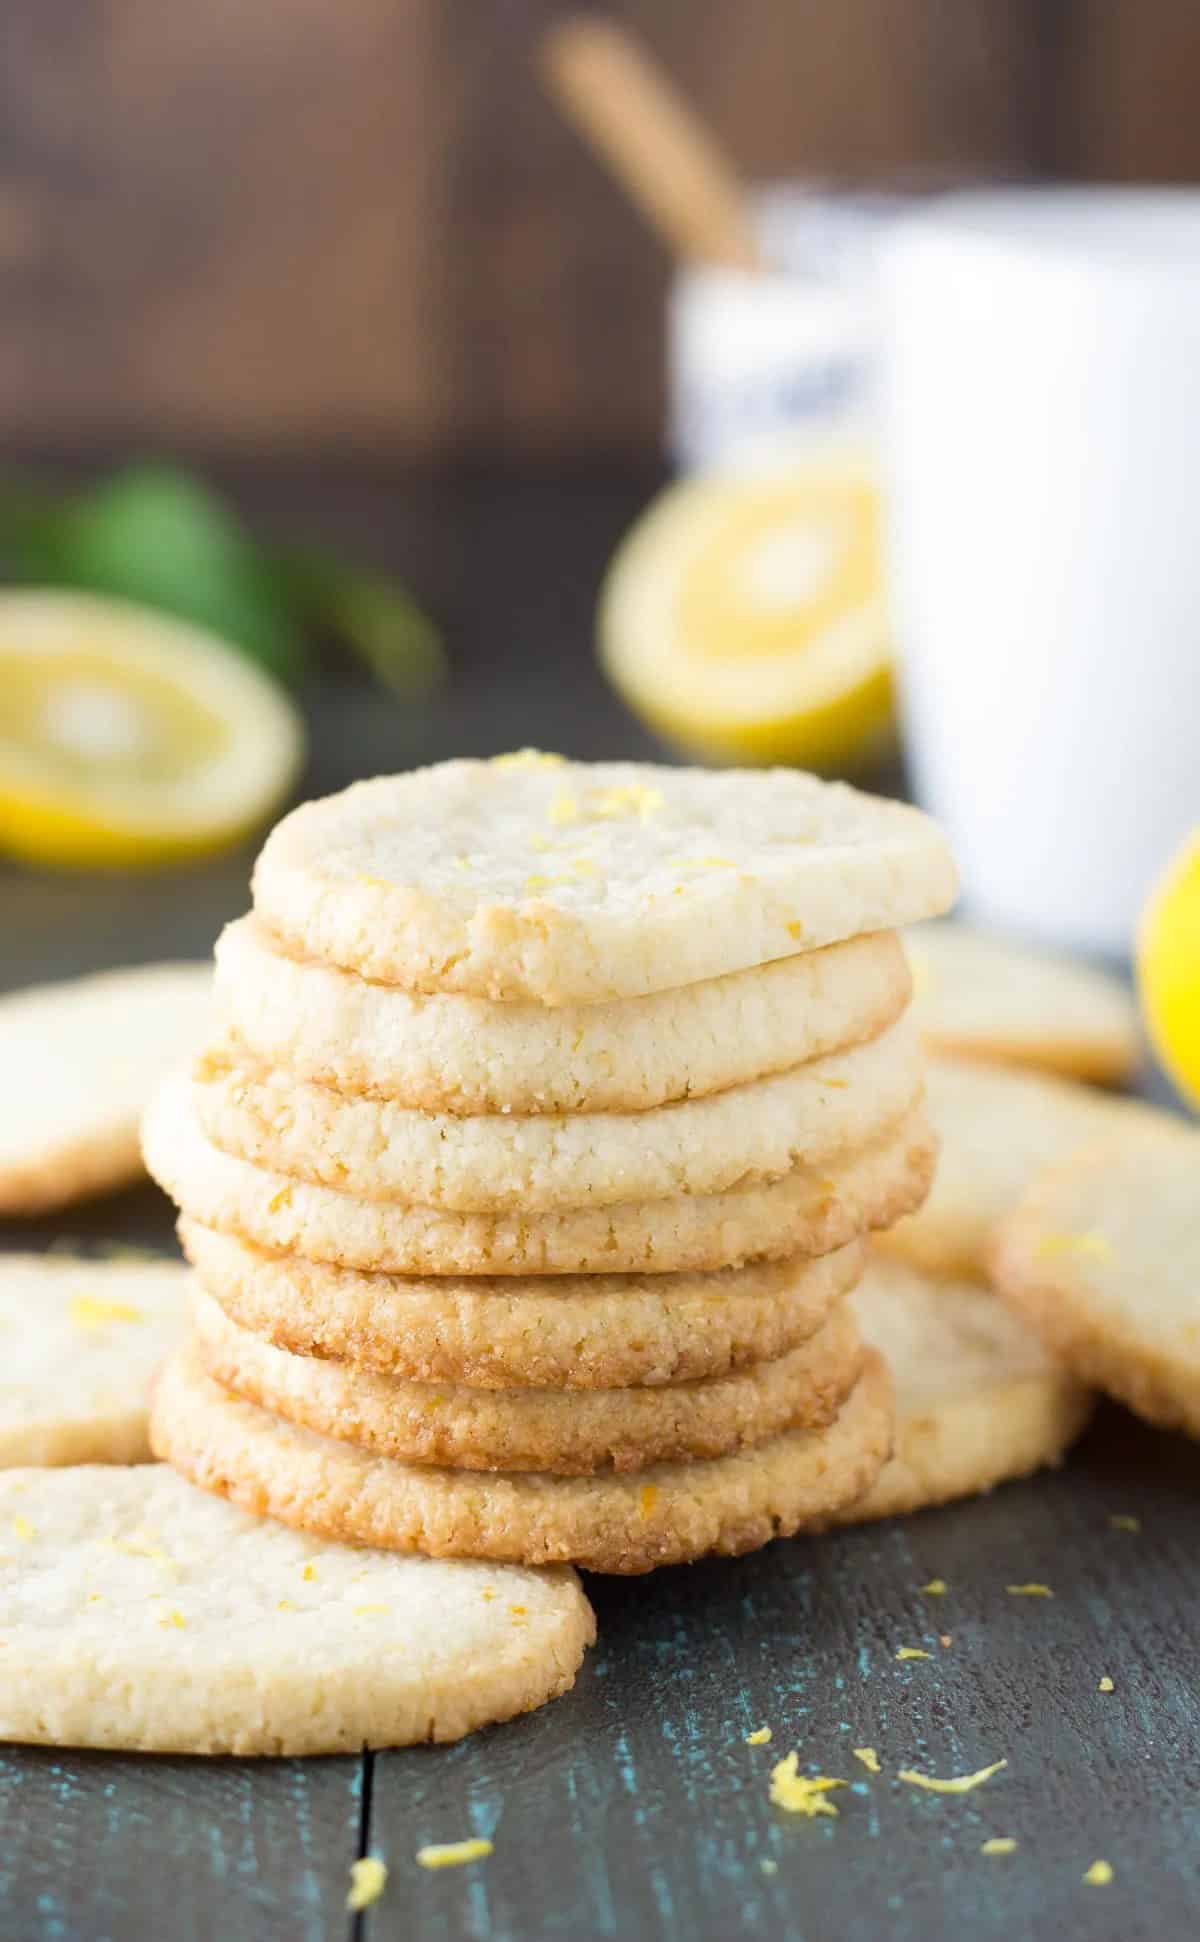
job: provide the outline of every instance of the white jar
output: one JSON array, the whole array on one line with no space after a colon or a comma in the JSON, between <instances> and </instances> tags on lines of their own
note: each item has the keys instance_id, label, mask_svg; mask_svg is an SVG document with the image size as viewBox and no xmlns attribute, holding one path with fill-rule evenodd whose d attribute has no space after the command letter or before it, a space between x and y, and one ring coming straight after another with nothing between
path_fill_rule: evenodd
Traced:
<instances>
[{"instance_id":1,"label":"white jar","mask_svg":"<svg viewBox=\"0 0 1200 1942\"><path fill-rule=\"evenodd\" d=\"M1058 188L955 196L899 224L885 247L882 288L887 314L884 480L890 534L891 602L897 630L908 743L918 795L947 826L962 868L966 898L986 920L1071 946L1126 953L1146 891L1172 849L1200 814L1200 192Z\"/></svg>"}]
</instances>

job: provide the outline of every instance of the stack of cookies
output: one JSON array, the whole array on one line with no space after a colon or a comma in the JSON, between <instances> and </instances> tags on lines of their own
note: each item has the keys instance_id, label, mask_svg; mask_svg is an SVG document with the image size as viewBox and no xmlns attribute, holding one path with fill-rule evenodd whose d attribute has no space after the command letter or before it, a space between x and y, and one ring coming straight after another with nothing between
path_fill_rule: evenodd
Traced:
<instances>
[{"instance_id":1,"label":"stack of cookies","mask_svg":"<svg viewBox=\"0 0 1200 1942\"><path fill-rule=\"evenodd\" d=\"M865 1239L921 1203L936 1147L923 1111L920 1048L906 1012L911 982L895 928L943 911L954 893L954 869L938 829L917 812L794 772L713 773L618 764L587 766L526 752L378 779L298 810L276 828L258 861L254 909L217 946L219 1033L191 1075L170 1082L146 1121L147 1162L182 1210L181 1236L198 1276L191 1341L159 1378L152 1427L155 1449L199 1484L318 1534L396 1550L629 1571L754 1545L832 1517L871 1486L889 1452L893 1418L886 1368L863 1347L846 1297L863 1271Z\"/></svg>"}]
</instances>

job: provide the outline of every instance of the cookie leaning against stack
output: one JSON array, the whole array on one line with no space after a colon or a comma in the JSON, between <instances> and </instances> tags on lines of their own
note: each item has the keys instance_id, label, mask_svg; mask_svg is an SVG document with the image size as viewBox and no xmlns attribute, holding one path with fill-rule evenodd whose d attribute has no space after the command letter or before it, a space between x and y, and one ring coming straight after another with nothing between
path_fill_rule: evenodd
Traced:
<instances>
[{"instance_id":1,"label":"cookie leaning against stack","mask_svg":"<svg viewBox=\"0 0 1200 1942\"><path fill-rule=\"evenodd\" d=\"M832 1516L871 1486L891 1448L890 1384L843 1299L862 1273L864 1236L916 1207L927 1191L936 1145L923 1114L919 1047L906 1017L910 980L895 928L944 910L954 891L954 870L938 830L917 812L792 772L736 773L575 764L529 752L372 781L293 813L270 837L255 871L255 907L217 946L219 1032L191 1076L166 1088L146 1121L147 1161L182 1209L181 1235L199 1276L191 1342L161 1377L151 1426L155 1449L200 1484L317 1534L400 1550L636 1572L713 1551L735 1553Z\"/></svg>"}]
</instances>

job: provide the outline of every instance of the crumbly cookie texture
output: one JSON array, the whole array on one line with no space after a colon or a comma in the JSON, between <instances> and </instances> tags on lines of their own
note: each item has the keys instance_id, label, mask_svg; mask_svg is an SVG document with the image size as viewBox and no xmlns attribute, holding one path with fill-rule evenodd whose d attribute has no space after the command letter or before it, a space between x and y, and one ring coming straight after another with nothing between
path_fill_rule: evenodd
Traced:
<instances>
[{"instance_id":1,"label":"crumbly cookie texture","mask_svg":"<svg viewBox=\"0 0 1200 1942\"><path fill-rule=\"evenodd\" d=\"M906 937L916 988L914 1012L932 1050L1040 1069L1098 1083L1120 1084L1135 1075L1142 1052L1133 993L1122 979L1080 961L1050 954L951 921L923 926Z\"/></svg>"},{"instance_id":2,"label":"crumbly cookie texture","mask_svg":"<svg viewBox=\"0 0 1200 1942\"><path fill-rule=\"evenodd\" d=\"M297 1080L287 1072L235 1063L219 1052L199 1061L192 1098L205 1135L225 1152L286 1175L367 1198L413 1202L456 1212L543 1212L729 1191L781 1178L797 1166L812 1165L876 1141L920 1099L924 1057L911 1023L903 1018L881 1036L852 1049L712 1096L633 1114L459 1116L424 1112Z\"/></svg>"},{"instance_id":3,"label":"crumbly cookie texture","mask_svg":"<svg viewBox=\"0 0 1200 1942\"><path fill-rule=\"evenodd\" d=\"M1197 1324L1197 1286L1200 1275L1200 1135L1182 1122L1163 1117L1162 1127L1109 1138L1043 1175L1001 1227L991 1249L991 1268L999 1292L1081 1379L1102 1388L1151 1422L1200 1436L1200 1328Z\"/></svg>"},{"instance_id":4,"label":"crumbly cookie texture","mask_svg":"<svg viewBox=\"0 0 1200 1942\"><path fill-rule=\"evenodd\" d=\"M1114 1129L1154 1127L1166 1116L1141 1102L1120 1099L1072 1081L958 1059L931 1059L926 1074L926 1107L942 1144L931 1192L922 1207L879 1238L879 1248L921 1269L953 1278L984 1278L987 1247L995 1228L1044 1169Z\"/></svg>"},{"instance_id":5,"label":"crumbly cookie texture","mask_svg":"<svg viewBox=\"0 0 1200 1942\"><path fill-rule=\"evenodd\" d=\"M458 1738L477 1727L528 1710L570 1688L594 1629L593 1614L573 1573L391 1555L309 1537L200 1493L163 1465L127 1470L88 1466L65 1471L12 1471L0 1476L0 1525L8 1535L0 1553L0 1737L8 1741L182 1754L301 1755Z\"/></svg>"},{"instance_id":6,"label":"crumbly cookie texture","mask_svg":"<svg viewBox=\"0 0 1200 1942\"><path fill-rule=\"evenodd\" d=\"M721 1456L796 1427L821 1427L831 1422L861 1372L862 1350L857 1324L844 1303L810 1340L779 1359L718 1378L664 1387L558 1392L541 1389L476 1389L462 1385L412 1383L329 1360L290 1354L235 1325L212 1298L199 1293L193 1303L194 1341L202 1365L224 1388L298 1425L408 1463L487 1471L547 1471L562 1475L643 1470L651 1464Z\"/></svg>"},{"instance_id":7,"label":"crumbly cookie texture","mask_svg":"<svg viewBox=\"0 0 1200 1942\"><path fill-rule=\"evenodd\" d=\"M499 1004L459 994L411 992L288 952L259 919L251 914L226 927L216 946L217 1017L247 1060L283 1067L298 1077L429 1111L461 1114L635 1112L724 1090L870 1039L894 1022L908 1002L912 982L903 948L892 930L861 937L681 988L605 1003L551 1007L532 1001Z\"/></svg>"},{"instance_id":8,"label":"crumbly cookie texture","mask_svg":"<svg viewBox=\"0 0 1200 1942\"><path fill-rule=\"evenodd\" d=\"M169 1070L200 1048L210 1013L212 976L209 966L175 963L116 971L30 988L0 997L0 1066L5 1078L0 1118L0 1216L36 1215L124 1184L142 1174L137 1126L148 1099Z\"/></svg>"},{"instance_id":9,"label":"crumbly cookie texture","mask_svg":"<svg viewBox=\"0 0 1200 1942\"><path fill-rule=\"evenodd\" d=\"M476 1388L606 1389L701 1380L780 1356L811 1338L861 1272L865 1249L859 1240L817 1258L800 1257L704 1273L535 1277L404 1277L365 1273L271 1252L184 1218L179 1229L184 1248L206 1287L233 1321L279 1347L302 1355L326 1357L416 1382L466 1384Z\"/></svg>"},{"instance_id":10,"label":"crumbly cookie texture","mask_svg":"<svg viewBox=\"0 0 1200 1942\"><path fill-rule=\"evenodd\" d=\"M1059 1461L1085 1425L1091 1410L1090 1394L1063 1365L1046 1353L1036 1335L985 1290L965 1283L934 1281L898 1263L874 1262L849 1300L867 1342L885 1356L894 1380L897 1418L894 1453L867 1494L832 1521L856 1522L899 1514L974 1494Z\"/></svg>"},{"instance_id":11,"label":"crumbly cookie texture","mask_svg":"<svg viewBox=\"0 0 1200 1942\"><path fill-rule=\"evenodd\" d=\"M179 1076L163 1089L144 1121L144 1147L150 1172L190 1218L277 1251L295 1251L312 1260L388 1273L466 1275L649 1272L712 1269L798 1253L823 1254L917 1206L928 1189L937 1143L919 1107L907 1115L888 1136L859 1152L813 1168L798 1168L781 1180L749 1189L538 1215L464 1215L394 1202L373 1201L298 1181L223 1153L205 1138L196 1121L189 1084Z\"/></svg>"},{"instance_id":12,"label":"crumbly cookie texture","mask_svg":"<svg viewBox=\"0 0 1200 1942\"><path fill-rule=\"evenodd\" d=\"M184 1337L190 1274L180 1263L75 1259L62 1255L0 1254L0 1341L3 1357L3 1381L0 1385L0 1466L50 1466L93 1463L131 1464L148 1461L148 1388L157 1365Z\"/></svg>"},{"instance_id":13,"label":"crumbly cookie texture","mask_svg":"<svg viewBox=\"0 0 1200 1942\"><path fill-rule=\"evenodd\" d=\"M193 1350L184 1350L169 1360L157 1385L152 1433L156 1450L202 1487L230 1497L248 1508L323 1535L405 1552L419 1547L432 1557L466 1555L539 1564L573 1562L601 1572L635 1573L713 1553L737 1555L826 1517L870 1487L890 1448L892 1425L891 1386L881 1360L869 1357L863 1374L834 1423L824 1430L794 1430L734 1455L691 1463L656 1465L632 1476L557 1477L541 1473L492 1474L406 1465L294 1427L229 1394L205 1374Z\"/></svg>"},{"instance_id":14,"label":"crumbly cookie texture","mask_svg":"<svg viewBox=\"0 0 1200 1942\"><path fill-rule=\"evenodd\" d=\"M255 906L267 923L297 951L412 989L457 991L501 1001L531 999L550 1005L597 1002L690 984L864 933L897 927L945 911L956 892L955 870L942 832L921 812L792 770L718 772L631 764L579 764L529 752L488 762L463 760L363 783L292 812L269 836L253 873Z\"/></svg>"}]
</instances>

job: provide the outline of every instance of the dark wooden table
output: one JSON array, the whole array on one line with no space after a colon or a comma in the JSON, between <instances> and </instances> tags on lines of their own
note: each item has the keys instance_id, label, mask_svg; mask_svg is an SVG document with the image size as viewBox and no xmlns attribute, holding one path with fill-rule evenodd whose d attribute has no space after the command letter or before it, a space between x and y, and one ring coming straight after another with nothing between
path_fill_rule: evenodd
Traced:
<instances>
[{"instance_id":1,"label":"dark wooden table","mask_svg":"<svg viewBox=\"0 0 1200 1942\"><path fill-rule=\"evenodd\" d=\"M1200 1451L1105 1411L1065 1470L941 1512L638 1580L590 1580L601 1636L571 1696L527 1719L446 1748L303 1762L190 1761L15 1750L0 1753L0 1937L5 1942L222 1942L561 1937L718 1941L753 1934L808 1942L1022 1942L1023 1938L1174 1942L1200 1934ZM378 770L533 742L591 758L651 752L594 671L589 647L592 598L607 551L643 495L645 482L592 476L432 481L296 474L237 479L246 506L282 531L329 532L408 572L447 622L456 669L451 687L428 707L404 709L331 666L311 689L311 794ZM246 905L248 853L182 875L104 881L0 873L4 983L153 957L206 954L218 925ZM4 1246L130 1240L173 1248L170 1208L149 1186L49 1223L0 1229ZM769 1767L795 1746L803 1768L849 1779L837 1820L788 1818L768 1804ZM343 1909L350 1861L369 1847L391 1868L386 1898L356 1923ZM1007 1769L963 1798L920 1794L894 1778L900 1767L959 1775L1004 1757ZM428 1874L412 1858L421 1843L488 1835L495 1854L471 1868ZM1116 1871L1109 1887L1083 1885L1084 1870L1101 1857ZM1012 1598L1006 1584L1045 1581L1054 1598ZM1016 1837L1012 1856L980 1855L989 1836ZM873 1745L884 1770L873 1778L851 1755ZM745 1734L767 1723L773 1744L747 1748ZM900 1645L925 1647L931 1659L897 1663ZM1112 1528L1113 1515L1138 1518L1139 1532ZM948 1583L941 1599L919 1589L934 1577Z\"/></svg>"}]
</instances>

